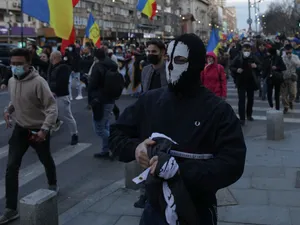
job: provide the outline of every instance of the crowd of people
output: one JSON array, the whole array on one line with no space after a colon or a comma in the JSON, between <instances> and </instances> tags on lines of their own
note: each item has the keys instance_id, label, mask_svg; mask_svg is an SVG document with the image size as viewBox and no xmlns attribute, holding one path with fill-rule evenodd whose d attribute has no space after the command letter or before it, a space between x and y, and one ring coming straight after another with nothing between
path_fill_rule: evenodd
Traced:
<instances>
[{"instance_id":1,"label":"crowd of people","mask_svg":"<svg viewBox=\"0 0 300 225\"><path fill-rule=\"evenodd\" d=\"M116 157L125 162L135 160L150 173L141 189L141 195L134 207L144 208L141 225L155 224L159 225L183 223L214 225L217 219L216 191L233 183L242 175L245 162L246 148L241 128L246 120L253 121L252 112L255 91L259 91L262 100L267 99L273 109L273 89L275 93L275 109L280 111L280 95L282 99L284 113L288 113L289 109L293 109L294 101L299 101L300 40L296 37L290 41L283 36L277 36L274 42L263 40L260 36L250 39L222 41L217 53L206 51L203 42L195 34L185 34L166 44L158 40L151 40L146 45L137 43L126 46L111 46L104 44L98 49L88 42L84 46L72 45L62 51L54 51L46 45L38 56L36 44L29 43L26 49L14 49L11 54L10 69L2 73L1 89L8 88L11 102L5 110L4 115L7 127L11 127L11 119L16 122L9 144L9 157L6 174L6 209L0 220L0 224L4 224L17 218L18 174L22 159L29 146L34 148L45 168L50 190L58 192L55 166L50 151L50 135L65 122L68 126L71 137L70 145L76 145L79 141L79 133L76 121L72 114L71 101L83 99L83 91L87 90L87 106L93 113L92 119L95 132L102 141L102 150L93 156L101 159ZM237 87L239 120L226 100L227 94L227 81L231 75ZM122 95L130 95L139 99L121 114L115 101ZM111 114L115 115L116 123L110 126ZM77 92L74 97L72 88L74 84Z\"/></svg>"},{"instance_id":2,"label":"crowd of people","mask_svg":"<svg viewBox=\"0 0 300 225\"><path fill-rule=\"evenodd\" d=\"M252 112L253 112L254 98L255 91L258 91L261 100L267 100L270 107L280 111L280 95L282 102L284 115L293 109L295 102L299 102L300 88L300 40L297 36L291 39L286 38L284 35L276 36L275 40L265 40L259 35L252 38L244 38L241 40L234 40L230 42L225 41L221 41L218 51L218 57L212 52L207 54L207 64L201 75L201 79L203 84L217 95L226 99L226 81L225 77L231 76L236 84L238 95L238 112L241 124L245 126L245 120L253 121ZM274 94L275 105L274 107L273 95Z\"/></svg>"}]
</instances>

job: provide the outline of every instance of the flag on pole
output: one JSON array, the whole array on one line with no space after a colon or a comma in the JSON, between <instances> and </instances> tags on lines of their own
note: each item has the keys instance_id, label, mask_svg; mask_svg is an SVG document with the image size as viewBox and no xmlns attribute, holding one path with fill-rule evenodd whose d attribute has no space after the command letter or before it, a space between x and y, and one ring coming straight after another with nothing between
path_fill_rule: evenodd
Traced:
<instances>
[{"instance_id":1,"label":"flag on pole","mask_svg":"<svg viewBox=\"0 0 300 225\"><path fill-rule=\"evenodd\" d=\"M138 0L137 7L136 6L137 11L139 11L146 15L151 21L156 14L157 6L156 0Z\"/></svg>"},{"instance_id":2,"label":"flag on pole","mask_svg":"<svg viewBox=\"0 0 300 225\"><path fill-rule=\"evenodd\" d=\"M76 34L74 24L73 25L72 31L69 37L69 39L62 39L61 49L61 53L63 54L65 53L65 49L70 45L75 43L76 38ZM72 0L73 8L78 4L79 0Z\"/></svg>"},{"instance_id":3,"label":"flag on pole","mask_svg":"<svg viewBox=\"0 0 300 225\"><path fill-rule=\"evenodd\" d=\"M217 57L218 55L218 50L220 46L220 42L222 34L218 29L214 28L213 28L211 32L209 41L207 47L207 52L214 52Z\"/></svg>"},{"instance_id":4,"label":"flag on pole","mask_svg":"<svg viewBox=\"0 0 300 225\"><path fill-rule=\"evenodd\" d=\"M72 0L22 0L22 12L41 21L50 25L54 29L56 36L61 38L68 39L72 31L73 27L73 4Z\"/></svg>"},{"instance_id":5,"label":"flag on pole","mask_svg":"<svg viewBox=\"0 0 300 225\"><path fill-rule=\"evenodd\" d=\"M100 35L100 30L99 26L95 21L93 16L92 13L90 13L86 29L85 36L87 38L91 39L93 42L95 46L99 48L101 44Z\"/></svg>"}]
</instances>

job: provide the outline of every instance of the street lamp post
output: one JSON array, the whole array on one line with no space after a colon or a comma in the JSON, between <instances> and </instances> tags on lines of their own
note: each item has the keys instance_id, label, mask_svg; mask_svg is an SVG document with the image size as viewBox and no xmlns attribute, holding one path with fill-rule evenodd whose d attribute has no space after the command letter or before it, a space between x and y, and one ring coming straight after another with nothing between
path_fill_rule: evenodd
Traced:
<instances>
[{"instance_id":1,"label":"street lamp post","mask_svg":"<svg viewBox=\"0 0 300 225\"><path fill-rule=\"evenodd\" d=\"M249 29L249 33L250 35L252 30L251 26L252 22L251 15L251 0L248 0L248 14L249 18L248 19Z\"/></svg>"}]
</instances>

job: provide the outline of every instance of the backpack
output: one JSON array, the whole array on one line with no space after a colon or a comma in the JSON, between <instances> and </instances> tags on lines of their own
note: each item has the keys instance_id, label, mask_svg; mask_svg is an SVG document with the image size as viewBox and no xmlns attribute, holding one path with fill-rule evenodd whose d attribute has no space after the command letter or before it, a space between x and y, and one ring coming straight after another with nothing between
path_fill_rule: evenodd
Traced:
<instances>
[{"instance_id":1,"label":"backpack","mask_svg":"<svg viewBox=\"0 0 300 225\"><path fill-rule=\"evenodd\" d=\"M120 97L125 86L125 82L123 76L117 71L107 70L105 74L104 83L103 94L108 97L115 100L119 98Z\"/></svg>"}]
</instances>

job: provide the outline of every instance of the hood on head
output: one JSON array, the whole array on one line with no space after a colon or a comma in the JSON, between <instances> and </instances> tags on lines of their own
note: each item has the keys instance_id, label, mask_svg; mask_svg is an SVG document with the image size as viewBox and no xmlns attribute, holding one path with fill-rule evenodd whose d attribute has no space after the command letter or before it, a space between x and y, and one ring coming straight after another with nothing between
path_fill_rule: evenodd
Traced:
<instances>
[{"instance_id":1,"label":"hood on head","mask_svg":"<svg viewBox=\"0 0 300 225\"><path fill-rule=\"evenodd\" d=\"M214 60L214 64L217 64L217 57L214 52L208 52L206 55L206 57L212 57Z\"/></svg>"},{"instance_id":2,"label":"hood on head","mask_svg":"<svg viewBox=\"0 0 300 225\"><path fill-rule=\"evenodd\" d=\"M167 51L168 59L166 63L166 77L169 85L169 89L174 92L183 94L191 90L195 87L200 85L200 78L199 74L203 69L205 65L206 53L205 47L202 41L199 37L194 34L183 34L175 39L169 43Z\"/></svg>"}]
</instances>

